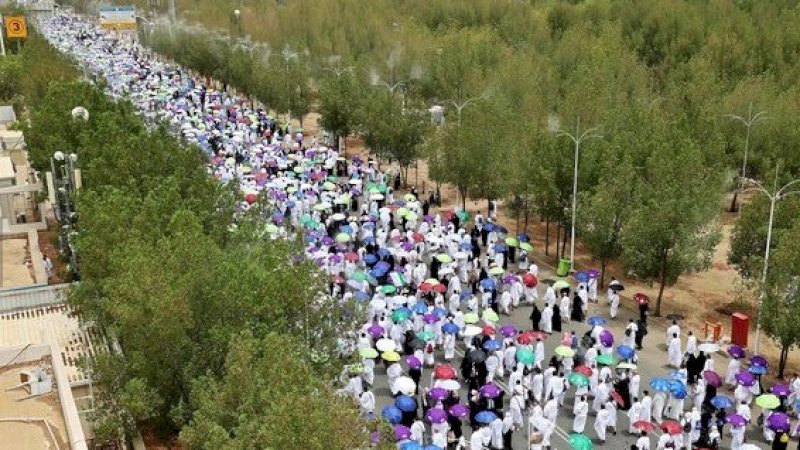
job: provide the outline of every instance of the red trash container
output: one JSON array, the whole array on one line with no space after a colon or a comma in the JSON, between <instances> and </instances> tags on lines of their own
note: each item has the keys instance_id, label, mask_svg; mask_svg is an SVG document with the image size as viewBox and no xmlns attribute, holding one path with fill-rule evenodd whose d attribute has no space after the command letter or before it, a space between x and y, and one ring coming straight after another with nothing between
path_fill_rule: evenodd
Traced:
<instances>
[{"instance_id":1,"label":"red trash container","mask_svg":"<svg viewBox=\"0 0 800 450\"><path fill-rule=\"evenodd\" d=\"M742 313L734 313L732 316L732 322L731 343L745 348L747 347L749 331L750 320L748 316Z\"/></svg>"}]
</instances>

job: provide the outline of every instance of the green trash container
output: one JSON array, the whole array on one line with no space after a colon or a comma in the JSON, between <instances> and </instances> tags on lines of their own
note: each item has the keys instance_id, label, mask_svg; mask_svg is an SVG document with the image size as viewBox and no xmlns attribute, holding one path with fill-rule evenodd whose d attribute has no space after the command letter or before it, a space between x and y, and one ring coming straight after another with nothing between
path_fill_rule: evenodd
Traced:
<instances>
[{"instance_id":1,"label":"green trash container","mask_svg":"<svg viewBox=\"0 0 800 450\"><path fill-rule=\"evenodd\" d=\"M568 275L571 269L571 261L566 259L560 259L559 262L557 269L557 272L556 272L559 277L563 277Z\"/></svg>"}]
</instances>

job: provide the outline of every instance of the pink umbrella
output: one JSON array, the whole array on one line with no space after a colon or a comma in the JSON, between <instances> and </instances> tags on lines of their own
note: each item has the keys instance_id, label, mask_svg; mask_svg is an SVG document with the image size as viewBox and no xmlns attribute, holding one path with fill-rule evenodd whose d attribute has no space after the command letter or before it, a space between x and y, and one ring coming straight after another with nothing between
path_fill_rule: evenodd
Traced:
<instances>
[{"instance_id":1,"label":"pink umbrella","mask_svg":"<svg viewBox=\"0 0 800 450\"><path fill-rule=\"evenodd\" d=\"M703 376L704 380L710 385L716 388L720 387L723 383L720 375L713 371L704 371Z\"/></svg>"}]
</instances>

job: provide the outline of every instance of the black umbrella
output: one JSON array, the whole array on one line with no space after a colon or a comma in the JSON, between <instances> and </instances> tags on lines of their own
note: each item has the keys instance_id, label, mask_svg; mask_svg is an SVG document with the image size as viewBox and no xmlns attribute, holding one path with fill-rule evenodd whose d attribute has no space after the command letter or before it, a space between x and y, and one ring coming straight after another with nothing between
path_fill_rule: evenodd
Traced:
<instances>
[{"instance_id":1,"label":"black umbrella","mask_svg":"<svg viewBox=\"0 0 800 450\"><path fill-rule=\"evenodd\" d=\"M614 283L616 284L611 284L609 285L609 289L616 291L622 291L626 288L621 284L618 284Z\"/></svg>"},{"instance_id":2,"label":"black umbrella","mask_svg":"<svg viewBox=\"0 0 800 450\"><path fill-rule=\"evenodd\" d=\"M466 358L470 361L474 363L480 363L486 360L487 356L486 352L480 349L474 349L467 353Z\"/></svg>"},{"instance_id":3,"label":"black umbrella","mask_svg":"<svg viewBox=\"0 0 800 450\"><path fill-rule=\"evenodd\" d=\"M684 320L685 318L683 315L675 313L671 313L665 316L669 320L676 320L674 321Z\"/></svg>"},{"instance_id":4,"label":"black umbrella","mask_svg":"<svg viewBox=\"0 0 800 450\"><path fill-rule=\"evenodd\" d=\"M415 338L409 342L409 346L413 349L417 350L418 349L424 349L426 344L425 343L425 342L418 338Z\"/></svg>"}]
</instances>

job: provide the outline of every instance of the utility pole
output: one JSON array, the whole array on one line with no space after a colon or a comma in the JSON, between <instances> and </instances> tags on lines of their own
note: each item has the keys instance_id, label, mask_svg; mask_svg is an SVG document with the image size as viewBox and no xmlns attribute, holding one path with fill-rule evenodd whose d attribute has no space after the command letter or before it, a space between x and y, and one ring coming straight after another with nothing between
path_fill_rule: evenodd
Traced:
<instances>
[{"instance_id":1,"label":"utility pole","mask_svg":"<svg viewBox=\"0 0 800 450\"><path fill-rule=\"evenodd\" d=\"M176 11L175 0L168 0L168 10L169 18L172 23L176 23Z\"/></svg>"}]
</instances>

